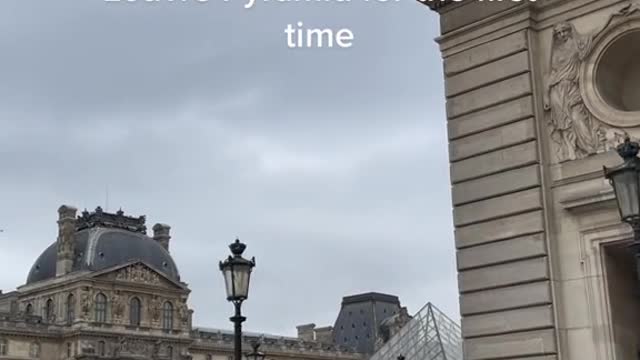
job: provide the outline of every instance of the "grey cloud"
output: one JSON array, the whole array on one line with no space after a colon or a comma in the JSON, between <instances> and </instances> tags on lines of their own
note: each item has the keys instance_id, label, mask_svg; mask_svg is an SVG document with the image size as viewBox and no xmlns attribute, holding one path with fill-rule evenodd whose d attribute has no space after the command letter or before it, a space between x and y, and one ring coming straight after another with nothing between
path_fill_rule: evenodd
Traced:
<instances>
[{"instance_id":1,"label":"grey cloud","mask_svg":"<svg viewBox=\"0 0 640 360\"><path fill-rule=\"evenodd\" d=\"M111 211L121 206L128 213L148 215L149 222L165 222L173 225L172 251L185 281L191 284L196 324L228 328L230 308L224 299L217 261L227 255L227 245L237 235L248 243L248 254L259 258L250 299L246 304L248 330L294 335L296 324L312 321L321 324L332 324L342 296L361 291L387 291L397 294L412 312L431 299L455 319L458 315L440 60L434 39L437 31L436 18L421 5L408 0L387 4L359 1L350 4L302 3L295 4L259 3L255 9L243 10L241 1L214 1L201 5L161 4L155 6L108 4L98 0L21 1L7 0L0 5L0 163L0 229L0 263L17 270L0 274L0 288L6 291L22 283L33 261L56 238L55 210L62 203L91 208L104 204L107 190ZM286 50L283 27L300 20L311 26L351 27L356 35L355 46L347 50Z\"/></svg>"}]
</instances>

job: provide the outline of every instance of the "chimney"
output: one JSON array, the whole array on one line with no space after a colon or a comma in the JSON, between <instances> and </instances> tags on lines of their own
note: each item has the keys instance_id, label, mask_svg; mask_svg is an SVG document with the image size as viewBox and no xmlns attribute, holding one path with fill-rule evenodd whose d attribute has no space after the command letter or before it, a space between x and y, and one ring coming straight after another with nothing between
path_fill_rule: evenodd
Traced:
<instances>
[{"instance_id":1,"label":"chimney","mask_svg":"<svg viewBox=\"0 0 640 360\"><path fill-rule=\"evenodd\" d=\"M169 243L171 238L170 233L171 228L169 225L157 223L152 227L153 233L153 239L159 243L163 248L169 251Z\"/></svg>"},{"instance_id":2,"label":"chimney","mask_svg":"<svg viewBox=\"0 0 640 360\"><path fill-rule=\"evenodd\" d=\"M315 340L321 343L326 344L331 344L334 342L333 331L333 327L331 326L325 326L327 327L316 328L315 331Z\"/></svg>"},{"instance_id":3,"label":"chimney","mask_svg":"<svg viewBox=\"0 0 640 360\"><path fill-rule=\"evenodd\" d=\"M312 323L310 324L301 325L297 326L298 336L298 338L303 340L306 341L311 341L315 340L314 337L314 330L316 325Z\"/></svg>"},{"instance_id":4,"label":"chimney","mask_svg":"<svg viewBox=\"0 0 640 360\"><path fill-rule=\"evenodd\" d=\"M74 240L76 229L76 215L77 209L73 207L65 205L62 205L58 210L59 217L58 224L57 253L56 272L56 276L62 276L72 271L74 251Z\"/></svg>"}]
</instances>

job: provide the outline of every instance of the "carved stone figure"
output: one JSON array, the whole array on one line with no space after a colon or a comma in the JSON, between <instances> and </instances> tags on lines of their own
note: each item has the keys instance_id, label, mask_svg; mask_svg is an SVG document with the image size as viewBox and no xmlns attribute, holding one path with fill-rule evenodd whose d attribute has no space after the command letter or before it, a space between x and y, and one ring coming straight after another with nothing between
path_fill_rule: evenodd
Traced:
<instances>
[{"instance_id":1,"label":"carved stone figure","mask_svg":"<svg viewBox=\"0 0 640 360\"><path fill-rule=\"evenodd\" d=\"M89 288L84 288L81 294L81 317L87 321L90 317L92 312L93 298L92 290Z\"/></svg>"},{"instance_id":2,"label":"carved stone figure","mask_svg":"<svg viewBox=\"0 0 640 360\"><path fill-rule=\"evenodd\" d=\"M125 306L123 298L117 290L112 296L111 299L112 308L112 312L114 319L122 319L123 316L125 311Z\"/></svg>"},{"instance_id":3,"label":"carved stone figure","mask_svg":"<svg viewBox=\"0 0 640 360\"><path fill-rule=\"evenodd\" d=\"M551 61L551 71L547 78L546 91L544 95L544 109L550 111L550 121L552 128L551 138L558 144L558 158L560 162L570 160L580 159L597 152L601 149L602 139L599 130L599 124L589 114L581 97L579 82L579 69L580 65L591 46L592 36L579 34L572 24L564 22L554 26L553 35Z\"/></svg>"},{"instance_id":4,"label":"carved stone figure","mask_svg":"<svg viewBox=\"0 0 640 360\"><path fill-rule=\"evenodd\" d=\"M156 296L154 296L150 301L150 303L148 308L149 316L152 320L152 321L156 322L160 320L161 310L161 300Z\"/></svg>"},{"instance_id":5,"label":"carved stone figure","mask_svg":"<svg viewBox=\"0 0 640 360\"><path fill-rule=\"evenodd\" d=\"M190 313L187 305L183 299L178 305L178 309L177 307L179 319L184 326L188 325L189 321Z\"/></svg>"},{"instance_id":6,"label":"carved stone figure","mask_svg":"<svg viewBox=\"0 0 640 360\"><path fill-rule=\"evenodd\" d=\"M580 34L571 23L563 22L556 25L553 29L551 52L550 71L546 78L544 95L543 93L544 110L549 112L549 123L551 127L551 137L556 144L558 162L580 159L599 152L613 149L627 134L622 130L609 127L593 117L586 107L581 94L580 67L592 49L593 40L609 25L614 18L628 15L635 12L639 9L638 3L634 3L613 14L602 28L589 34Z\"/></svg>"}]
</instances>

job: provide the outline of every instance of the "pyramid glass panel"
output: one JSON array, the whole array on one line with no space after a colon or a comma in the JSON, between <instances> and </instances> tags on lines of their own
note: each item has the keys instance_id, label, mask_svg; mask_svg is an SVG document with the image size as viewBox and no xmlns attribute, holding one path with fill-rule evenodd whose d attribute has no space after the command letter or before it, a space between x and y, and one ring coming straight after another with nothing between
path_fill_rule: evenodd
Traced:
<instances>
[{"instance_id":1,"label":"pyramid glass panel","mask_svg":"<svg viewBox=\"0 0 640 360\"><path fill-rule=\"evenodd\" d=\"M425 307L421 310L369 359L372 360L395 360L402 355L407 360L463 360L462 350L461 329L458 325L429 302Z\"/></svg>"}]
</instances>

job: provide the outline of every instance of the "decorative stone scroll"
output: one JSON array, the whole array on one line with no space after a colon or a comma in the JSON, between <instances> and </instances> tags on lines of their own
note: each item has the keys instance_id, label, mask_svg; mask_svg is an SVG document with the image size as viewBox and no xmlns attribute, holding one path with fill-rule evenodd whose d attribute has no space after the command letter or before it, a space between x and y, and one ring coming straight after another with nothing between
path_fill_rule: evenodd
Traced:
<instances>
[{"instance_id":1,"label":"decorative stone scroll","mask_svg":"<svg viewBox=\"0 0 640 360\"><path fill-rule=\"evenodd\" d=\"M118 270L116 274L116 280L134 282L156 285L160 284L160 276L156 273L140 263L135 265L131 266Z\"/></svg>"},{"instance_id":2,"label":"decorative stone scroll","mask_svg":"<svg viewBox=\"0 0 640 360\"><path fill-rule=\"evenodd\" d=\"M629 16L638 12L640 5L636 2L626 6L612 15L601 29L587 34L582 34L577 31L573 24L566 22L559 23L553 29L551 51L550 68L545 80L544 98L544 110L549 113L549 123L551 130L551 137L555 144L558 162L580 159L601 152L611 150L628 135L624 130L618 128L620 124L615 127L605 123L601 116L596 117L591 110L585 103L585 88L593 87L592 81L586 81L582 73L587 58L592 52L595 44L599 39L600 34L612 24L619 23ZM627 124L627 126L640 126L640 117L635 124Z\"/></svg>"}]
</instances>

